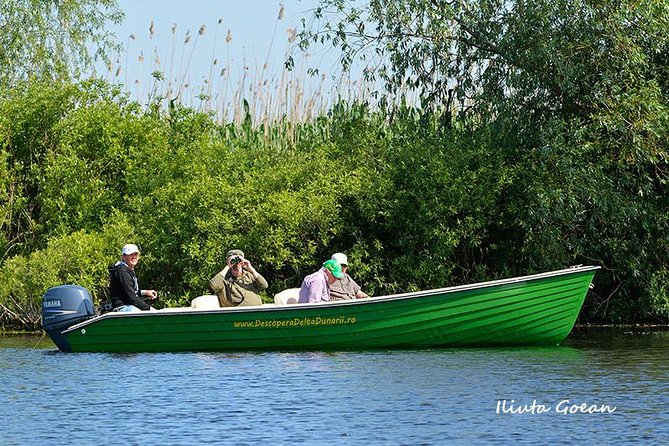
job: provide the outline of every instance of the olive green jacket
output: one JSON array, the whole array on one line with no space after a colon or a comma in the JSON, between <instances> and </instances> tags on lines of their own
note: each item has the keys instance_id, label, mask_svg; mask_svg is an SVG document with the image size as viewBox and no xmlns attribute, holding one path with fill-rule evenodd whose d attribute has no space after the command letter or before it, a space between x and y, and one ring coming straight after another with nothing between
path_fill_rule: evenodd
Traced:
<instances>
[{"instance_id":1,"label":"olive green jacket","mask_svg":"<svg viewBox=\"0 0 669 446\"><path fill-rule=\"evenodd\" d=\"M222 306L257 305L261 305L262 301L258 292L267 288L268 284L262 275L258 274L258 278L254 278L253 274L249 271L243 271L242 275L236 279L229 270L226 272L222 290L217 291L219 303Z\"/></svg>"}]
</instances>

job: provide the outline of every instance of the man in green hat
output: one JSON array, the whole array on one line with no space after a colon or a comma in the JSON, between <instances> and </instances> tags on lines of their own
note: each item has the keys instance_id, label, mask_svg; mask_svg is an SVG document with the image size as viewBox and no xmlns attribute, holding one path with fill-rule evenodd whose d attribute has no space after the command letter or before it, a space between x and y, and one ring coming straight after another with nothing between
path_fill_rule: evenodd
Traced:
<instances>
[{"instance_id":1,"label":"man in green hat","mask_svg":"<svg viewBox=\"0 0 669 446\"><path fill-rule=\"evenodd\" d=\"M299 303L312 303L330 301L330 285L336 281L344 277L342 269L340 265L336 260L331 259L324 262L322 268L315 272L305 277L302 283L299 294Z\"/></svg>"},{"instance_id":2,"label":"man in green hat","mask_svg":"<svg viewBox=\"0 0 669 446\"><path fill-rule=\"evenodd\" d=\"M342 253L334 253L332 259L336 260L341 266L344 277L330 286L330 296L332 301L339 300L348 300L369 297L348 273L348 265L347 256Z\"/></svg>"}]
</instances>

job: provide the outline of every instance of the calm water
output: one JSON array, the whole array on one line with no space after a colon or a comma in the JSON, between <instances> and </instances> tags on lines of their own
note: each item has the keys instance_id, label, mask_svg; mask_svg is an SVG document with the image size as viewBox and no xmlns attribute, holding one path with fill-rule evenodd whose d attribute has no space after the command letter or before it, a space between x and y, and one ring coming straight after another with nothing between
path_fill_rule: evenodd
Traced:
<instances>
[{"instance_id":1,"label":"calm water","mask_svg":"<svg viewBox=\"0 0 669 446\"><path fill-rule=\"evenodd\" d=\"M0 421L0 445L116 444L120 445L271 444L419 445L446 444L667 444L669 440L669 331L657 329L637 330L577 330L562 347L544 348L484 349L449 349L321 353L62 354L50 342L36 337L0 337Z\"/></svg>"}]
</instances>

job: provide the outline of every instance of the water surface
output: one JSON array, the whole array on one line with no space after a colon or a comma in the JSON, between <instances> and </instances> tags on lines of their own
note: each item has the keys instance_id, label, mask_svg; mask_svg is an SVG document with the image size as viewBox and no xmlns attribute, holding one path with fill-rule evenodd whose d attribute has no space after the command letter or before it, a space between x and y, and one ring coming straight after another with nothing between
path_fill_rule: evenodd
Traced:
<instances>
[{"instance_id":1,"label":"water surface","mask_svg":"<svg viewBox=\"0 0 669 446\"><path fill-rule=\"evenodd\" d=\"M665 444L669 438L669 360L669 332L663 329L629 330L580 330L576 330L562 347L539 348L390 350L353 352L70 354L57 353L52 343L38 336L0 337L0 418L4 423L0 445L120 444L313 444L380 445L589 443L596 444Z\"/></svg>"}]
</instances>

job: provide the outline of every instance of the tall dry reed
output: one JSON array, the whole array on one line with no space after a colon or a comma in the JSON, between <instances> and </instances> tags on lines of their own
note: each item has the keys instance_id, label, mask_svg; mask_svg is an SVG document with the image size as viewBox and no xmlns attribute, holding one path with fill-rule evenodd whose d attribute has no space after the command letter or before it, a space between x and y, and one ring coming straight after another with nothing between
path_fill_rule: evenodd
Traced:
<instances>
[{"instance_id":1,"label":"tall dry reed","mask_svg":"<svg viewBox=\"0 0 669 446\"><path fill-rule=\"evenodd\" d=\"M138 48L136 33L131 34L127 39L123 54L118 54L114 63L108 65L104 76L109 82L123 84L133 99L143 104L158 103L165 106L171 101L211 114L221 123L241 124L249 114L254 127L268 128L278 122L304 123L326 112L336 100L367 101L375 87L364 81L352 79L349 74L338 72L335 60L315 75L309 74L314 65L311 55L296 49L296 29L285 27L286 39L282 41L280 32L285 13L284 5L280 5L266 55L260 61L257 56L247 59L245 54L240 62L232 59L235 42L233 29L225 27L223 17L217 20L212 30L204 23L195 34L189 30L181 31L176 23L171 26L170 47L165 53L154 42L157 35L155 21L151 21L146 30L153 48ZM193 76L194 62L205 52L210 53L206 74L197 79ZM271 60L281 43L283 47L280 66L271 66ZM291 55L295 61L294 68L288 71L283 62ZM161 54L168 55L167 60L161 59Z\"/></svg>"}]
</instances>

